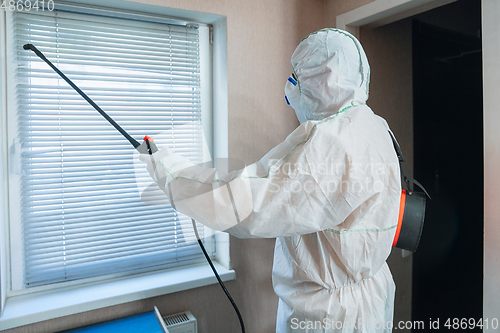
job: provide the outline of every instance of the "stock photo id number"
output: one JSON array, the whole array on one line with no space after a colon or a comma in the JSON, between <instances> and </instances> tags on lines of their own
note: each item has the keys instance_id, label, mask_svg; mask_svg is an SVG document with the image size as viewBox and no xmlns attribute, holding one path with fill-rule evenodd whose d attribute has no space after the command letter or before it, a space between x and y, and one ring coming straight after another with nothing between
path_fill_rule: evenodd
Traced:
<instances>
[{"instance_id":1,"label":"stock photo id number","mask_svg":"<svg viewBox=\"0 0 500 333\"><path fill-rule=\"evenodd\" d=\"M18 12L27 11L53 11L55 6L54 1L52 0L16 0L18 1L12 0L1 0L0 4L0 8L6 11L20 11Z\"/></svg>"}]
</instances>

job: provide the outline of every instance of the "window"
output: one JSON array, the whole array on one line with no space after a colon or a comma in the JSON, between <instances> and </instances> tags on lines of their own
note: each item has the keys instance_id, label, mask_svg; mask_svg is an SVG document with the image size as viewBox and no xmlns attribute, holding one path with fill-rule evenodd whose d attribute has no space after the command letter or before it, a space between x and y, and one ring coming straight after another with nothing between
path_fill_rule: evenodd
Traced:
<instances>
[{"instance_id":1,"label":"window","mask_svg":"<svg viewBox=\"0 0 500 333\"><path fill-rule=\"evenodd\" d=\"M25 43L32 43L129 133L139 141L144 135L151 135L159 146L168 145L194 162L201 162L207 151L200 125L203 115L202 87L203 59L199 50L207 48L199 43L208 43L208 38L200 38L200 30L207 32L208 28L157 23L129 15L127 19L109 16L93 9L92 15L59 10L51 11L7 12L8 143L12 143L9 154L9 176L11 289L14 291L84 279L134 274L197 263L204 260L190 228L190 219L177 212L168 204L151 204L141 199L141 182L149 182L148 174L134 167L134 149L119 133L62 79L33 53L22 48ZM214 249L212 237L205 244Z\"/></svg>"}]
</instances>

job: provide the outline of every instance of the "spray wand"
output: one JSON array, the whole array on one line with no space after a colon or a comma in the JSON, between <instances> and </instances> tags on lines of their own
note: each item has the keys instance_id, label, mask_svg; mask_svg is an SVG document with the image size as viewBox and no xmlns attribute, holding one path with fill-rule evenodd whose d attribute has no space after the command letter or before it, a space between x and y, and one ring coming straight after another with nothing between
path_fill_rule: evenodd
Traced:
<instances>
[{"instance_id":1,"label":"spray wand","mask_svg":"<svg viewBox=\"0 0 500 333\"><path fill-rule=\"evenodd\" d=\"M32 44L26 44L22 47L26 50L31 50L39 57L44 61L62 78L77 92L105 118L116 129L141 153L146 153L153 154L158 150L156 146L148 136L145 136L144 141L142 145L128 134L123 128L119 125L105 112L76 85L63 73L54 65ZM151 140L151 144L147 143Z\"/></svg>"},{"instance_id":2,"label":"spray wand","mask_svg":"<svg viewBox=\"0 0 500 333\"><path fill-rule=\"evenodd\" d=\"M152 139L148 135L143 138L144 142L141 144L131 136L120 126L105 112L89 97L77 86L49 60L32 44L26 44L22 47L26 50L31 50L40 58L45 62L78 93L116 129L141 153L147 153L151 155L158 150ZM241 315L234 301L227 290L224 284L214 266L207 252L206 251L197 231L194 219L192 219L193 226L197 239L202 251L215 275L221 287L231 303L239 319L242 332L245 333L244 323ZM153 166L155 165L153 156L151 156Z\"/></svg>"}]
</instances>

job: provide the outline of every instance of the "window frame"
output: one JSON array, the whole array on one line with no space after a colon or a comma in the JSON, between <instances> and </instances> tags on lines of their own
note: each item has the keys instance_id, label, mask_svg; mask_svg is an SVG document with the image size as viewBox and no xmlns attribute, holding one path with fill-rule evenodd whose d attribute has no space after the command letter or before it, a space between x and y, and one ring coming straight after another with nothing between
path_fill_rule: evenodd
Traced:
<instances>
[{"instance_id":1,"label":"window frame","mask_svg":"<svg viewBox=\"0 0 500 333\"><path fill-rule=\"evenodd\" d=\"M9 290L11 295L16 295L45 290L109 279L129 275L136 275L138 272L117 272L100 276L83 278L68 282L60 282L34 287L25 287L23 281L25 273L25 248L22 239L25 226L21 222L23 206L19 203L25 199L20 191L22 187L20 171L21 167L19 137L22 134L17 132L19 126L17 109L19 108L15 88L8 90L7 103L8 103L7 118L9 125L8 142L12 142L9 157L9 189L11 198L20 198L21 200L14 199L10 201L10 237L12 241L10 245L11 252L10 279ZM200 44L200 69L204 73L200 73L201 85L210 88L210 79L204 75L210 74L209 51L208 47L209 39L209 27L200 25L198 29ZM16 64L15 54L17 50L11 46L15 45L15 37L7 35L7 61L8 67L7 78L14 80ZM200 229L200 234L206 235L204 244L208 253L213 254L215 249L214 238L209 236L213 233L208 228ZM201 114L207 119L211 114L210 104L202 100ZM12 12L6 12L8 29L14 29ZM207 146L211 147L211 132L209 126L205 126L204 133L207 129L210 132L206 133ZM197 260L205 260L195 241L191 246L198 250ZM101 20L98 12L90 13L89 20ZM131 14L128 18L118 18L119 22L125 20L137 22ZM187 264L180 263L173 265L172 270L181 267ZM73 12L63 12L71 18ZM42 17L46 17L45 13L40 13ZM130 146L128 151L134 153ZM76 17L80 18L81 10ZM65 17L58 14L54 17ZM110 17L111 23L116 22ZM209 94L204 94L205 99ZM168 27L165 25L165 33ZM81 102L86 103L82 98ZM138 18L143 19L142 15ZM53 16L49 14L50 19Z\"/></svg>"},{"instance_id":2,"label":"window frame","mask_svg":"<svg viewBox=\"0 0 500 333\"><path fill-rule=\"evenodd\" d=\"M28 292L12 293L10 286L9 219L8 158L12 143L6 140L7 118L7 96L6 29L6 11L0 13L1 62L0 105L2 112L1 122L3 143L1 147L3 187L0 192L0 201L2 208L0 215L0 235L2 242L0 248L0 261L1 309L3 313L0 319L0 329L10 328L57 317L130 301L198 287L217 282L206 264L194 265L183 268L169 269L165 271L146 273L128 277L102 278L89 278L83 286L82 281L65 283L64 287L45 288L41 287L31 288ZM152 5L134 4L119 0L110 0L107 9L120 12L132 11L148 15L152 13L184 19L203 24L211 24L209 35L210 41L209 60L213 63L204 77L212 81L211 90L205 92L204 103L215 111L202 113L203 125L214 159L227 158L227 68L227 22L225 17L217 15L200 13ZM223 280L235 279L235 272L230 269L229 246L229 235L222 233L216 234L215 254L216 265ZM83 302L70 302L49 311L41 311L35 300L44 299L44 303L62 297L68 300L75 299L71 294L78 293L87 288L90 299ZM97 0L74 0L64 4L82 6L99 4ZM112 295L98 295L99 288L106 285L117 292ZM143 285L146 279L152 288L142 288L136 284L140 281ZM171 280L175 283L160 283L158 279ZM20 303L26 316L17 310ZM194 279L187 273L192 274L195 269ZM123 288L127 284L132 288Z\"/></svg>"}]
</instances>

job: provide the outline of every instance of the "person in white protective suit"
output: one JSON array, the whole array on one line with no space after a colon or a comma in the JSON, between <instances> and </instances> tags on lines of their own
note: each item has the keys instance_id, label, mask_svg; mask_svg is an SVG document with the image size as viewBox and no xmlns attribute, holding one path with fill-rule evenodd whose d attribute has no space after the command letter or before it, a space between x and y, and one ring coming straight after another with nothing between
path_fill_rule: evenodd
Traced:
<instances>
[{"instance_id":1,"label":"person in white protective suit","mask_svg":"<svg viewBox=\"0 0 500 333\"><path fill-rule=\"evenodd\" d=\"M300 126L259 161L238 171L223 176L216 170L198 166L167 148L153 154L154 163L149 155L141 155L140 159L148 164L148 170L176 209L213 229L223 231L240 238L276 238L273 271L273 287L279 298L276 332L390 332L393 317L395 286L386 260L390 253L397 225L401 190L399 165L386 121L375 115L367 105L369 78L369 64L360 43L349 33L336 29L324 29L311 34L300 42L292 56L291 63L293 73L285 87L286 97L300 121Z\"/></svg>"}]
</instances>

